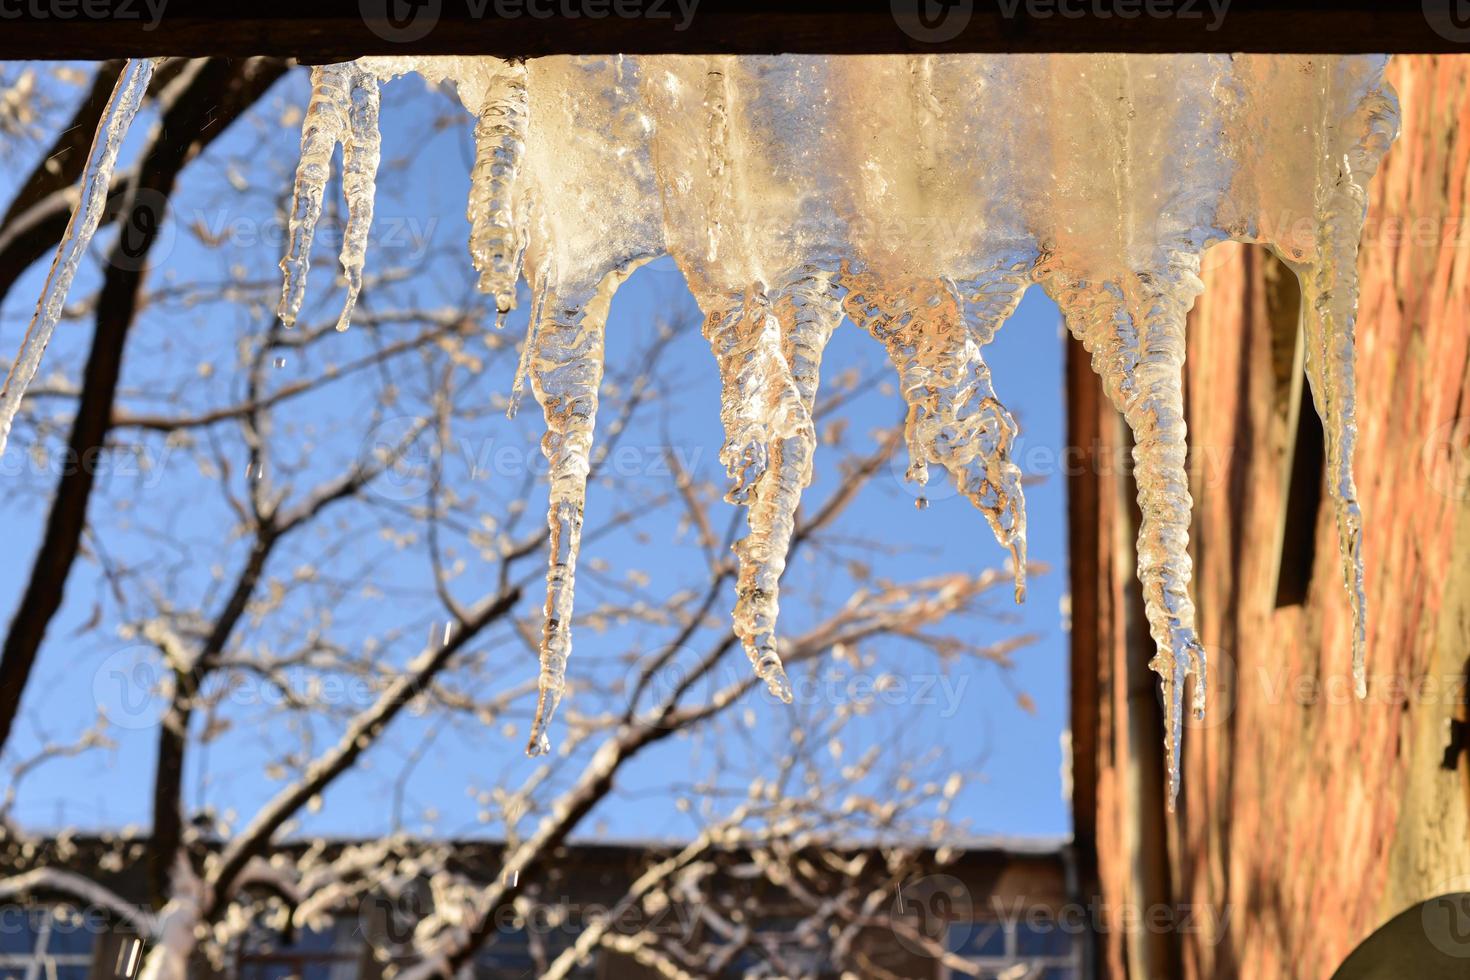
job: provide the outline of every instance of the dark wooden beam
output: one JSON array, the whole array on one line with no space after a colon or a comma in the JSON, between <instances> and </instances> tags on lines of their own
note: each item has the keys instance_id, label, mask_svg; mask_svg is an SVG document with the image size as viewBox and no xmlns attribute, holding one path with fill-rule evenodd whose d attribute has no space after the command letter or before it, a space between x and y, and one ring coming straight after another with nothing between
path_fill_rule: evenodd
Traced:
<instances>
[{"instance_id":1,"label":"dark wooden beam","mask_svg":"<svg viewBox=\"0 0 1470 980\"><path fill-rule=\"evenodd\" d=\"M1056 52L1061 51L1353 53L1470 51L1470 18L1457 18L1461 0L946 0L861 0L845 4L808 0L0 0L0 59L100 59L130 56L278 56L318 63L368 54L480 54L525 58L557 54L746 53Z\"/></svg>"}]
</instances>

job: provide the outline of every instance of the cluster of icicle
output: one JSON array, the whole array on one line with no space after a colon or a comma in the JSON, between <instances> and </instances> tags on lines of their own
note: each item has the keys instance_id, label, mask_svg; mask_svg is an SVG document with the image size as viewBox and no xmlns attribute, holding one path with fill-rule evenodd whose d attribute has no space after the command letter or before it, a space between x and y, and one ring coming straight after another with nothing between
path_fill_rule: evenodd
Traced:
<instances>
[{"instance_id":1,"label":"cluster of icicle","mask_svg":"<svg viewBox=\"0 0 1470 980\"><path fill-rule=\"evenodd\" d=\"M1074 55L549 57L521 63L485 58L372 59L312 68L312 96L303 126L280 318L289 325L300 311L310 247L336 144L341 143L348 219L341 261L349 293L339 326L345 329L360 286L378 155L378 84L406 72L454 89L477 121L469 195L470 251L482 291L494 296L503 320L524 272L533 306L516 391L527 378L545 413L551 545L538 708L528 752L548 751L547 726L565 687L575 571L603 358L605 318L616 287L644 262L667 253L677 261L706 317L704 331L719 365L729 499L748 508L748 533L739 544L735 628L758 675L779 698L790 699L776 634L780 574L817 443L812 416L823 349L844 315L886 346L907 404L908 478L924 484L937 464L984 516L1011 559L1018 602L1025 595L1026 541L1020 470L1009 457L1017 426L999 398L981 352L1034 281L1056 300L1133 435L1139 506L1138 568L1167 708L1171 799L1177 789L1184 686L1194 676L1193 710L1203 713L1206 659L1195 634L1187 539L1190 515L1182 386L1186 315L1199 291L1200 253L1222 239L1267 243L1297 272L1303 285L1307 372L1324 428L1346 580L1355 615L1354 674L1363 693L1364 621L1359 515L1352 476L1355 268L1369 179L1396 133L1398 113L1380 56Z\"/></svg>"}]
</instances>

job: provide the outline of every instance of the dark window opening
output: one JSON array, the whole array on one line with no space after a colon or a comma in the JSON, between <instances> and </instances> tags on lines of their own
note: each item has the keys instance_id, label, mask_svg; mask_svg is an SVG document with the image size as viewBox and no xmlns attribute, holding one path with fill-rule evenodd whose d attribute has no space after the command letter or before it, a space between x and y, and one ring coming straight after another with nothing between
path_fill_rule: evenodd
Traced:
<instances>
[{"instance_id":1,"label":"dark window opening","mask_svg":"<svg viewBox=\"0 0 1470 980\"><path fill-rule=\"evenodd\" d=\"M1309 590L1315 555L1317 521L1324 490L1324 433L1307 384L1302 384L1286 502L1275 606L1279 608L1303 604Z\"/></svg>"}]
</instances>

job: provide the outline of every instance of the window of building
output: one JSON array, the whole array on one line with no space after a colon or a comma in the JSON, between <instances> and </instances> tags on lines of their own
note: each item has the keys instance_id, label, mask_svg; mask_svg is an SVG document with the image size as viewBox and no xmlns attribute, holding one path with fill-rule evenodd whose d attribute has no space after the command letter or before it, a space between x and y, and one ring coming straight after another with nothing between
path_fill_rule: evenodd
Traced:
<instances>
[{"instance_id":1,"label":"window of building","mask_svg":"<svg viewBox=\"0 0 1470 980\"><path fill-rule=\"evenodd\" d=\"M238 980L357 980L363 955L363 945L354 922L343 920L323 930L299 930L285 943L279 935L263 929L249 937L239 959Z\"/></svg>"},{"instance_id":2,"label":"window of building","mask_svg":"<svg viewBox=\"0 0 1470 980\"><path fill-rule=\"evenodd\" d=\"M947 946L950 951L980 966L980 980L1079 980L1080 945L1076 933L1051 920L1029 917L1013 922L985 921L957 922L949 927ZM951 980L958 980L966 975L953 971L942 974Z\"/></svg>"},{"instance_id":3,"label":"window of building","mask_svg":"<svg viewBox=\"0 0 1470 980\"><path fill-rule=\"evenodd\" d=\"M772 944L781 962L795 974L806 976L836 976L830 968L831 957L825 941L800 930L801 919L777 916L762 921L755 926L755 932L762 942ZM772 961L759 949L746 947L729 963L724 975L728 977L763 976L777 976Z\"/></svg>"},{"instance_id":4,"label":"window of building","mask_svg":"<svg viewBox=\"0 0 1470 980\"><path fill-rule=\"evenodd\" d=\"M97 931L74 909L67 906L27 908L0 920L0 980L88 980Z\"/></svg>"},{"instance_id":5,"label":"window of building","mask_svg":"<svg viewBox=\"0 0 1470 980\"><path fill-rule=\"evenodd\" d=\"M462 975L465 980L534 980L553 961L574 944L577 935L562 926L549 926L534 933L523 928L501 931L479 951L472 964ZM585 964L575 966L568 975L575 980L592 980L596 975L595 954L591 954Z\"/></svg>"},{"instance_id":6,"label":"window of building","mask_svg":"<svg viewBox=\"0 0 1470 980\"><path fill-rule=\"evenodd\" d=\"M1283 440L1284 490L1277 521L1278 551L1275 606L1281 608L1304 604L1309 591L1316 550L1316 527L1324 493L1325 473L1325 437L1305 376L1305 342L1302 324L1301 295L1297 276L1274 256L1264 258L1263 277L1267 315L1271 330L1274 380L1273 412Z\"/></svg>"}]
</instances>

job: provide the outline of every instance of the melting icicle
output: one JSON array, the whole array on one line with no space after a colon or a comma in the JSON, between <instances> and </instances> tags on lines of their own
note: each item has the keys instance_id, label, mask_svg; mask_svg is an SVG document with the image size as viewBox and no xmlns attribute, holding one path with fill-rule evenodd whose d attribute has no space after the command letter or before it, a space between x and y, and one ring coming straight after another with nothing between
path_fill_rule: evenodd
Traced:
<instances>
[{"instance_id":1,"label":"melting icicle","mask_svg":"<svg viewBox=\"0 0 1470 980\"><path fill-rule=\"evenodd\" d=\"M280 264L285 278L277 315L287 328L295 324L304 299L312 241L321 212L325 187L330 177L332 155L338 142L343 145L343 189L347 206L347 217L340 259L347 285L347 295L336 329L347 330L362 286L362 276L373 211L376 174L380 160L379 83L376 75L354 62L313 67L312 72L312 93L303 122L301 148L288 224L288 251Z\"/></svg>"},{"instance_id":2,"label":"melting icicle","mask_svg":"<svg viewBox=\"0 0 1470 980\"><path fill-rule=\"evenodd\" d=\"M551 284L533 336L528 342L531 386L544 411L547 430L541 446L549 465L548 527L550 532L545 617L541 647L537 706L526 751L529 756L543 755L550 750L548 727L565 689L565 675L570 652L576 564L580 547L588 475L603 366L605 322L613 294L633 268L613 272L591 291Z\"/></svg>"},{"instance_id":3,"label":"melting icicle","mask_svg":"<svg viewBox=\"0 0 1470 980\"><path fill-rule=\"evenodd\" d=\"M963 478L956 474L961 490L986 517L998 542L1010 550L1015 582L1015 602L1025 602L1027 559L1026 516L1021 470L1009 457L1019 427L997 396L980 349L991 342L1000 327L1018 307L1029 277L1026 264L1012 264L980 277L955 283L966 329L966 351L973 344L973 361L967 365L974 379L974 395L979 396L979 411L967 420L962 411L954 420L957 433L975 432L975 454ZM935 437L942 462L952 455L962 458L966 452L962 439Z\"/></svg>"},{"instance_id":4,"label":"melting icicle","mask_svg":"<svg viewBox=\"0 0 1470 980\"><path fill-rule=\"evenodd\" d=\"M1352 665L1356 697L1366 699L1366 603L1362 549L1362 522L1353 470L1356 435L1354 365L1355 318L1358 299L1357 262L1359 243L1368 208L1366 185L1398 129L1398 105L1390 94L1371 92L1356 105L1361 136L1343 152L1320 152L1316 199L1316 260L1300 273L1307 372L1315 406L1324 426L1328 488L1334 503L1344 581L1353 614ZM1342 83L1341 73L1323 69L1324 107L1334 106L1331 87ZM1319 132L1332 135L1337 125L1330 112L1324 112Z\"/></svg>"},{"instance_id":5,"label":"melting icicle","mask_svg":"<svg viewBox=\"0 0 1470 980\"><path fill-rule=\"evenodd\" d=\"M514 419L518 412L524 389L525 380L528 372L544 310L547 291L554 272L549 268L539 279L531 317L528 323L527 333L513 378L506 413L507 419Z\"/></svg>"},{"instance_id":6,"label":"melting icicle","mask_svg":"<svg viewBox=\"0 0 1470 980\"><path fill-rule=\"evenodd\" d=\"M347 295L336 328L339 332L347 330L363 284L363 272L374 205L376 175L381 155L381 138L379 128L380 93L378 77L354 65L350 78L348 129L343 144L343 190L347 206L347 217L340 260L347 285Z\"/></svg>"},{"instance_id":7,"label":"melting icicle","mask_svg":"<svg viewBox=\"0 0 1470 980\"><path fill-rule=\"evenodd\" d=\"M984 514L998 542L1011 551L1017 603L1024 601L1026 566L1025 512L1020 470L1009 457L1017 431L1016 423L995 395L989 370L979 352L1018 303L1027 278L1024 266L964 283L963 287L948 283L922 283L909 290L882 290L870 275L856 274L845 306L851 318L887 347L909 408L904 431L911 462L906 478L923 486L929 480L928 463L938 463L950 473L958 489Z\"/></svg>"},{"instance_id":8,"label":"melting icicle","mask_svg":"<svg viewBox=\"0 0 1470 980\"><path fill-rule=\"evenodd\" d=\"M479 109L474 139L476 148L467 216L471 223L470 253L479 277L479 290L495 297L497 309L502 316L514 307L516 286L525 249L524 208L518 178L524 153L527 123L527 77L524 63L507 63L503 71L497 74Z\"/></svg>"},{"instance_id":9,"label":"melting icicle","mask_svg":"<svg viewBox=\"0 0 1470 980\"><path fill-rule=\"evenodd\" d=\"M1092 368L1132 433L1135 483L1141 518L1136 547L1137 570L1154 653L1149 665L1160 676L1166 722L1165 743L1171 809L1179 789L1185 683L1194 674L1193 711L1203 717L1207 657L1196 636L1188 537L1193 503L1189 484L1183 384L1187 313L1202 290L1198 258L1208 240L1224 236L1214 225L1232 175L1223 134L1236 126L1229 97L1234 61L1216 56L1182 56L1156 64L1124 55L1087 56L1090 87L1079 103L1059 103L1049 124L1058 136L1050 148L1062 173L1045 227L1048 235L1034 273L1061 307L1069 329L1091 355ZM1050 65L1048 85L1068 84L1070 73ZM1078 182L1075 177L1102 171L1102 181Z\"/></svg>"},{"instance_id":10,"label":"melting icicle","mask_svg":"<svg viewBox=\"0 0 1470 980\"><path fill-rule=\"evenodd\" d=\"M80 197L66 228L46 280L34 315L0 393L0 455L4 452L13 422L24 394L40 366L43 354L59 321L75 274L102 218L118 153L150 83L156 59L144 58L127 61L99 121L80 182Z\"/></svg>"},{"instance_id":11,"label":"melting icicle","mask_svg":"<svg viewBox=\"0 0 1470 980\"><path fill-rule=\"evenodd\" d=\"M559 93L546 99L529 98L536 124L527 131L525 169L536 178L525 222L537 233L527 245L525 266L538 297L525 353L532 390L543 409L547 428L541 448L548 461L550 543L537 705L527 750L532 755L549 751L548 727L564 690L571 635L575 579L603 359L604 329L612 298L623 281L649 259L665 251L648 156L648 118L638 107L638 60L617 56L609 58L552 57L527 63L527 89Z\"/></svg>"},{"instance_id":12,"label":"melting icicle","mask_svg":"<svg viewBox=\"0 0 1470 980\"><path fill-rule=\"evenodd\" d=\"M284 275L283 290L277 313L280 320L287 327L294 326L304 298L312 239L321 213L323 196L331 171L331 158L337 143L343 141L349 129L352 81L356 69L352 62L314 67L310 71L312 92L303 120L300 154L293 188L291 209L288 221L288 250L280 264Z\"/></svg>"},{"instance_id":13,"label":"melting icicle","mask_svg":"<svg viewBox=\"0 0 1470 980\"><path fill-rule=\"evenodd\" d=\"M1109 398L1122 413L1134 437L1134 471L1142 520L1137 540L1137 560L1148 623L1157 651L1149 666L1161 677L1166 712L1169 795L1171 808L1179 787L1184 687L1189 674L1195 675L1194 713L1203 718L1207 660L1195 634L1194 607L1189 590L1192 565L1187 549L1192 502L1186 468L1187 447L1182 378L1185 349L1185 317L1201 288L1198 256L1178 254L1157 270L1138 274L1121 283L1069 282L1058 287L1059 302L1067 316L1068 327L1089 352Z\"/></svg>"},{"instance_id":14,"label":"melting icicle","mask_svg":"<svg viewBox=\"0 0 1470 980\"><path fill-rule=\"evenodd\" d=\"M834 271L810 264L782 289L773 309L754 289L747 297L748 313L709 319L710 336L726 384L721 414L726 420L726 446L721 455L734 482L730 497L748 505L748 535L735 545L739 566L733 625L756 672L772 694L788 703L793 698L778 651L776 628L779 606L779 588L802 490L810 484L817 441L812 416L822 353L843 314Z\"/></svg>"},{"instance_id":15,"label":"melting icicle","mask_svg":"<svg viewBox=\"0 0 1470 980\"><path fill-rule=\"evenodd\" d=\"M805 412L781 350L780 324L771 311L763 286L756 286L727 308L707 315L703 329L719 367L722 384L721 413L726 437L719 456L732 483L725 497L730 503L745 503L767 468L769 445L792 434L804 423Z\"/></svg>"}]
</instances>

